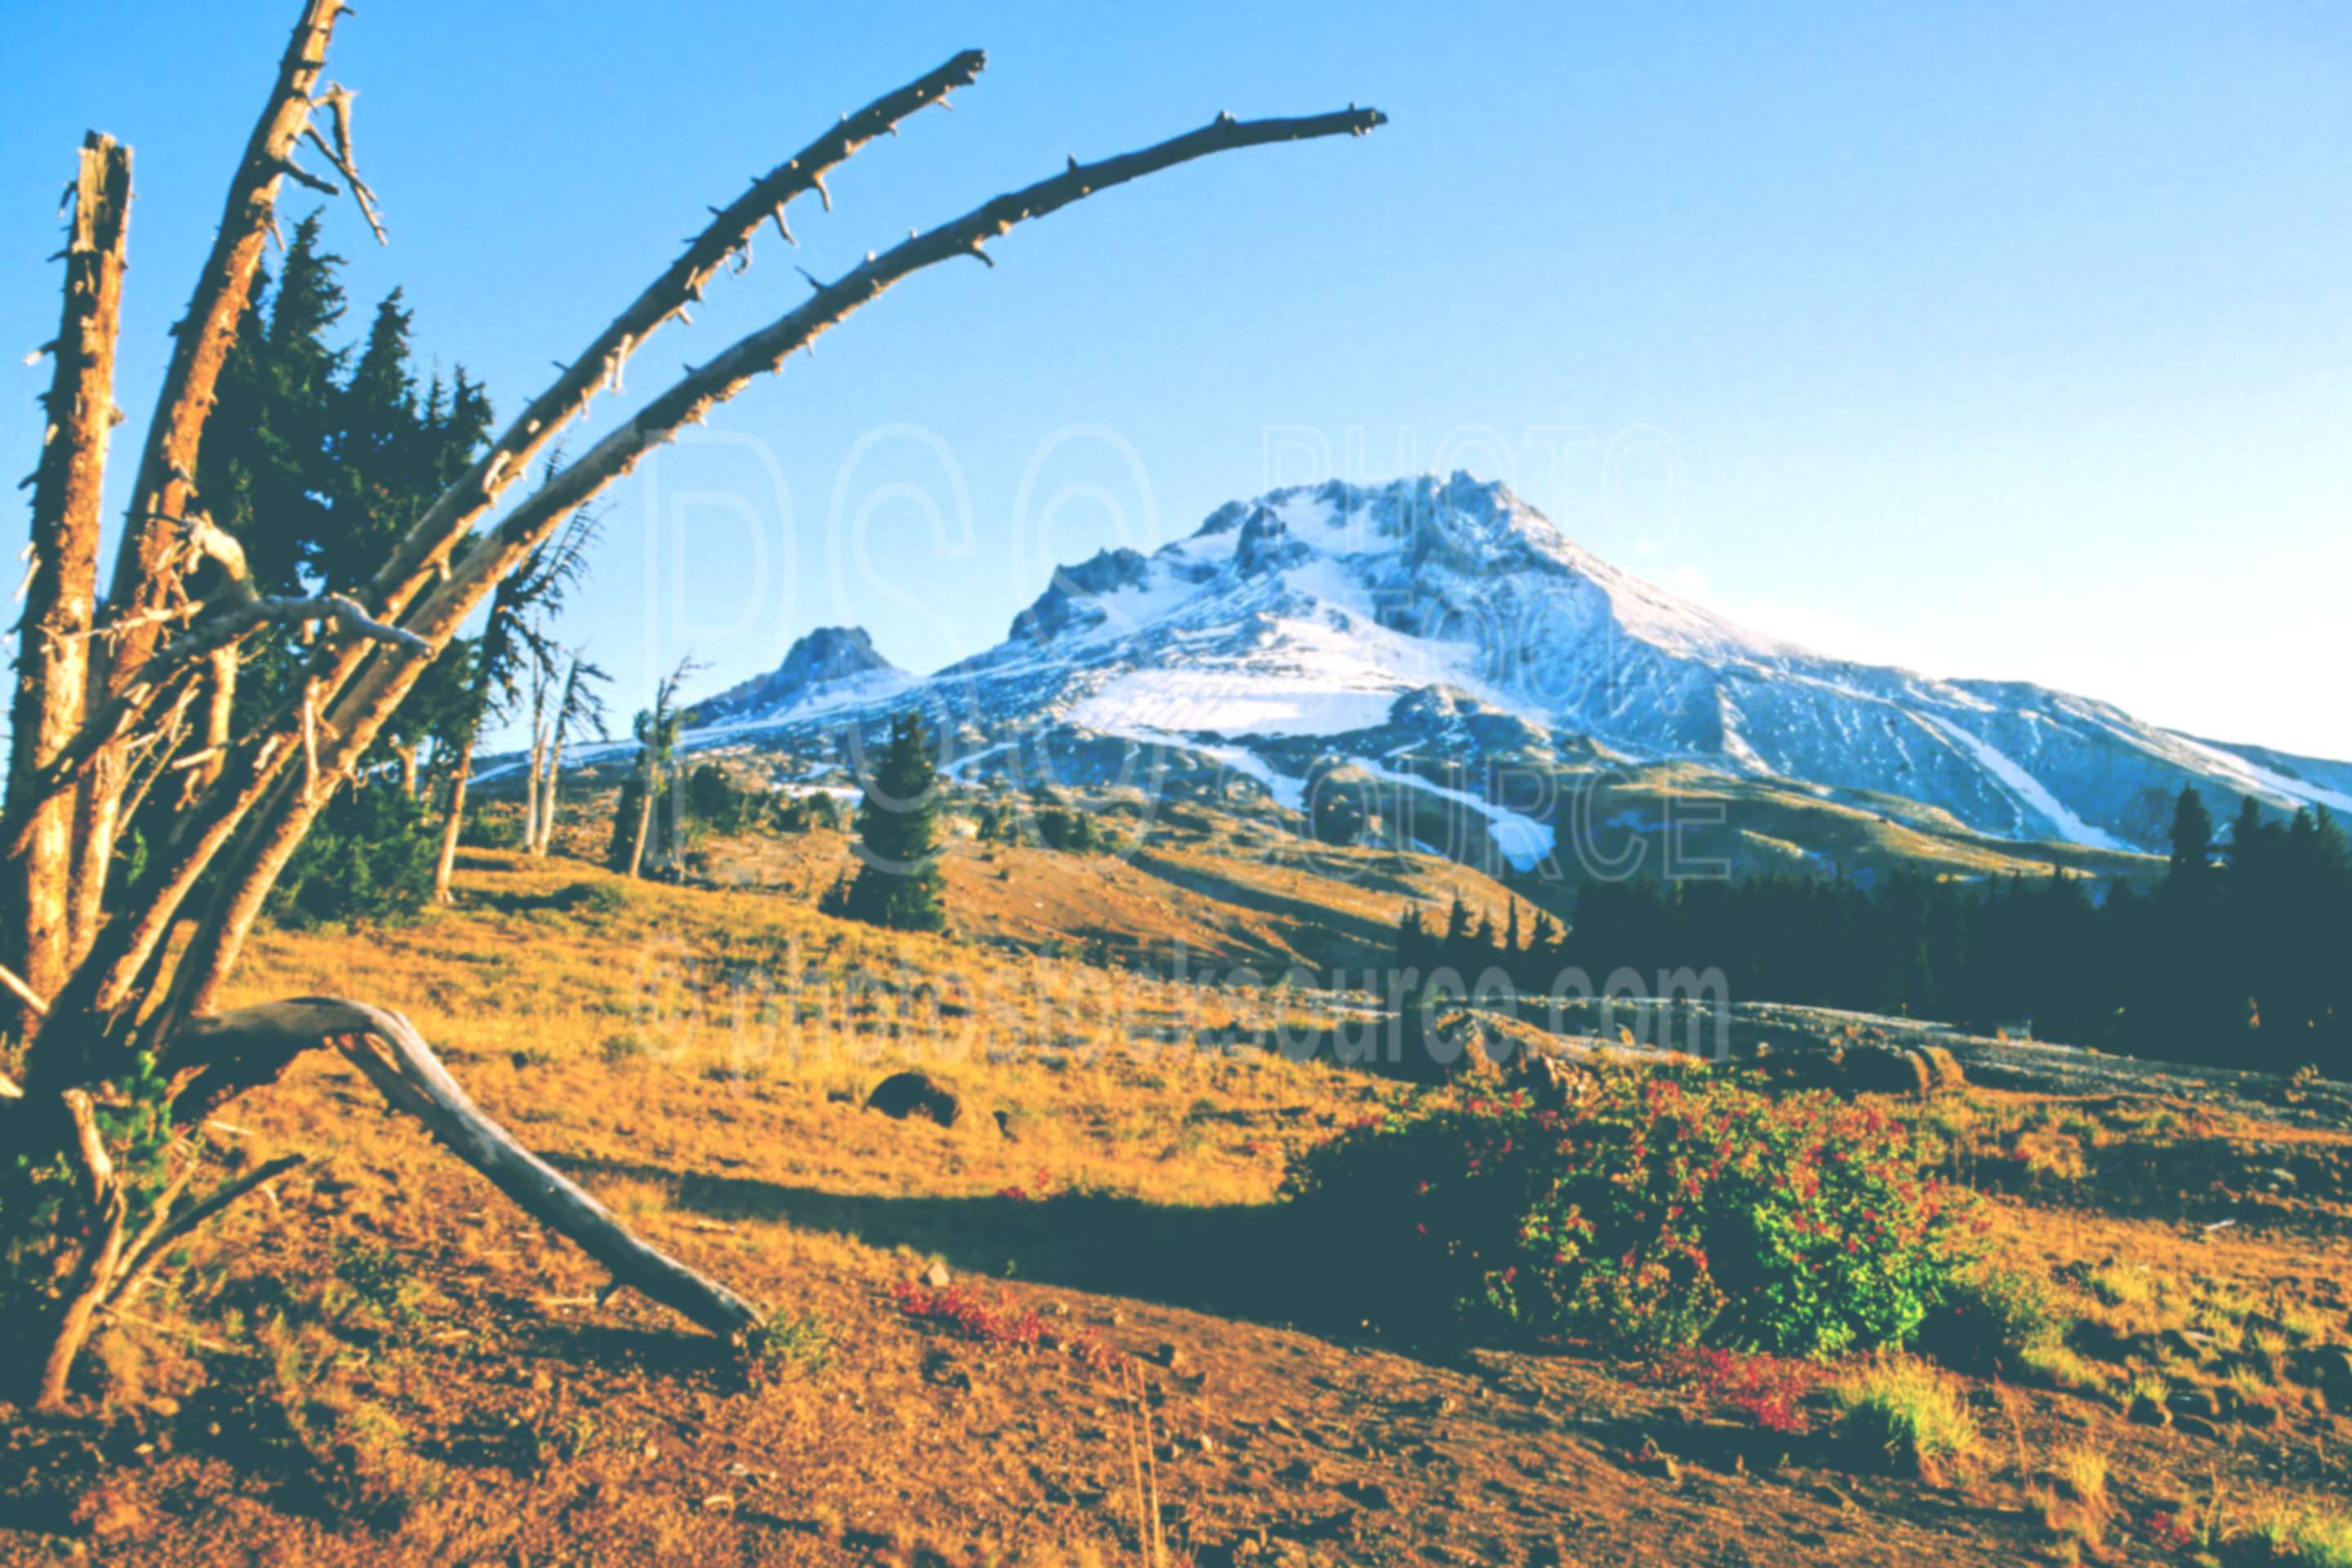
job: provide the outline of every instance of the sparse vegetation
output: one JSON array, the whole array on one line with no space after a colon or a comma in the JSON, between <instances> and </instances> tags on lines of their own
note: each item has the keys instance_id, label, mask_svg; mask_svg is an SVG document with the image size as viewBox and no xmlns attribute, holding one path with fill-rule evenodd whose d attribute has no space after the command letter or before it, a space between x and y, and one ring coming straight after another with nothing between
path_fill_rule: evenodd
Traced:
<instances>
[{"instance_id":1,"label":"sparse vegetation","mask_svg":"<svg viewBox=\"0 0 2352 1568\"><path fill-rule=\"evenodd\" d=\"M1833 1386L1841 1435L1860 1449L1882 1454L1902 1468L1929 1479L1945 1478L1977 1452L1981 1434L1958 1379L1922 1359L1893 1352L1872 1358L1840 1378Z\"/></svg>"}]
</instances>

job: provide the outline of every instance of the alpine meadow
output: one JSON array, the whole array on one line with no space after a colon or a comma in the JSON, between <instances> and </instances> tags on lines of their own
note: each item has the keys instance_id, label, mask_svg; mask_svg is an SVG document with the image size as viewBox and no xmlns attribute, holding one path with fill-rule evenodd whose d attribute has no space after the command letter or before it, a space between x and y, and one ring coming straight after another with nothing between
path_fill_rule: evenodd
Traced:
<instances>
[{"instance_id":1,"label":"alpine meadow","mask_svg":"<svg viewBox=\"0 0 2352 1568\"><path fill-rule=\"evenodd\" d=\"M137 4L0 13L4 324L26 349L0 434L25 458L0 855L0 1563L769 1563L981 1568L2017 1563L2352 1568L2352 763L2340 600L2352 576L2352 18L2326 6L2156 11L1474 5L1459 12L963 6L836 12L242 0L198 13Z\"/></svg>"}]
</instances>

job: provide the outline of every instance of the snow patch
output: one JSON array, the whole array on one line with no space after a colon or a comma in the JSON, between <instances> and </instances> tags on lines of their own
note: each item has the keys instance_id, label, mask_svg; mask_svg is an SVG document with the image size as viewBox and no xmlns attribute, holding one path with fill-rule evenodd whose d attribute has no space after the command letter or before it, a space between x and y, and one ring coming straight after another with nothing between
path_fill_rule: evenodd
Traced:
<instances>
[{"instance_id":1,"label":"snow patch","mask_svg":"<svg viewBox=\"0 0 2352 1568\"><path fill-rule=\"evenodd\" d=\"M1921 717L1959 744L2022 804L2052 823L2064 840L2089 847L2126 851L2129 847L2081 818L2015 762L1985 741L1937 715L1925 712Z\"/></svg>"}]
</instances>

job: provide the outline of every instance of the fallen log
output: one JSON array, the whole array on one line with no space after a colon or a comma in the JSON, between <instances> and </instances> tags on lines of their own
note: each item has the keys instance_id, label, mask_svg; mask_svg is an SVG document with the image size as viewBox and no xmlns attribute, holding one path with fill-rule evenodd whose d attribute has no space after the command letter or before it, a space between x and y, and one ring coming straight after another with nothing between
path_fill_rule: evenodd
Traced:
<instances>
[{"instance_id":1,"label":"fallen log","mask_svg":"<svg viewBox=\"0 0 2352 1568\"><path fill-rule=\"evenodd\" d=\"M537 1219L575 1244L611 1272L615 1286L633 1289L716 1334L736 1341L761 1323L763 1315L750 1301L640 1239L586 1192L525 1148L472 1101L409 1021L398 1013L342 998L294 998L187 1021L173 1047L174 1058L188 1052L228 1081L245 1083L273 1077L296 1057L319 1046L331 1046L366 1076L392 1107L414 1116L440 1142Z\"/></svg>"}]
</instances>

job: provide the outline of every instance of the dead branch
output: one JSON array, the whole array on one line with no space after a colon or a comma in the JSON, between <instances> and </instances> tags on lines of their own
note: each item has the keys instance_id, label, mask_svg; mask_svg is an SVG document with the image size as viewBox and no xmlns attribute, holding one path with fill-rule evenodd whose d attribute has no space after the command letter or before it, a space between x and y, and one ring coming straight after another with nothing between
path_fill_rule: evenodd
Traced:
<instances>
[{"instance_id":1,"label":"dead branch","mask_svg":"<svg viewBox=\"0 0 2352 1568\"><path fill-rule=\"evenodd\" d=\"M28 1009L37 1015L46 1014L48 1007L43 997L22 978L4 965L0 965L0 989L5 989Z\"/></svg>"},{"instance_id":2,"label":"dead branch","mask_svg":"<svg viewBox=\"0 0 2352 1568\"><path fill-rule=\"evenodd\" d=\"M357 173L351 132L351 102L357 94L340 84L332 84L313 102L329 110L335 138L331 145L313 125L306 126L304 134L342 175L379 245L388 243L376 205L375 193Z\"/></svg>"},{"instance_id":3,"label":"dead branch","mask_svg":"<svg viewBox=\"0 0 2352 1568\"><path fill-rule=\"evenodd\" d=\"M308 1156L297 1153L278 1156L232 1179L180 1214L167 1219L170 1199L160 1205L148 1230L126 1252L105 1304L110 1311L134 1295L170 1246L271 1180L304 1163Z\"/></svg>"},{"instance_id":4,"label":"dead branch","mask_svg":"<svg viewBox=\"0 0 2352 1568\"><path fill-rule=\"evenodd\" d=\"M831 128L719 209L669 268L612 321L509 425L481 459L428 510L368 584L367 601L393 614L406 606L511 481L527 470L537 454L586 406L601 385L618 386L622 366L664 323L683 313L721 266L745 247L763 222L777 221L789 202L821 186L825 174L929 103L944 102L950 90L972 82L986 64L983 51L967 49L924 76L873 101Z\"/></svg>"},{"instance_id":5,"label":"dead branch","mask_svg":"<svg viewBox=\"0 0 2352 1568\"><path fill-rule=\"evenodd\" d=\"M27 776L25 805L12 806L0 821L0 844L11 854L23 853L38 805L72 789L100 747L126 737L130 727L152 711L155 698L173 683L169 678L235 644L263 625L314 625L330 622L357 637L421 658L431 655L433 648L416 633L376 619L346 595L325 594L307 596L256 596L224 605L204 617L150 662L141 677L99 707L78 735L55 757Z\"/></svg>"},{"instance_id":6,"label":"dead branch","mask_svg":"<svg viewBox=\"0 0 2352 1568\"><path fill-rule=\"evenodd\" d=\"M95 1122L91 1096L79 1089L68 1089L60 1097L74 1134L67 1152L82 1183L91 1223L79 1266L67 1293L66 1305L44 1362L36 1403L43 1412L62 1408L69 1373L118 1267L121 1256L127 1205Z\"/></svg>"},{"instance_id":7,"label":"dead branch","mask_svg":"<svg viewBox=\"0 0 2352 1568\"><path fill-rule=\"evenodd\" d=\"M439 1142L474 1167L516 1203L608 1268L615 1280L672 1309L711 1332L733 1339L758 1324L761 1315L749 1301L638 1238L592 1196L523 1147L469 1099L410 1023L396 1012L335 998L301 998L239 1010L219 1017L189 1020L174 1054L205 1062L204 1073L183 1097L183 1104L202 1107L247 1083L272 1079L302 1051L330 1043L365 1075L394 1108L418 1118Z\"/></svg>"}]
</instances>

